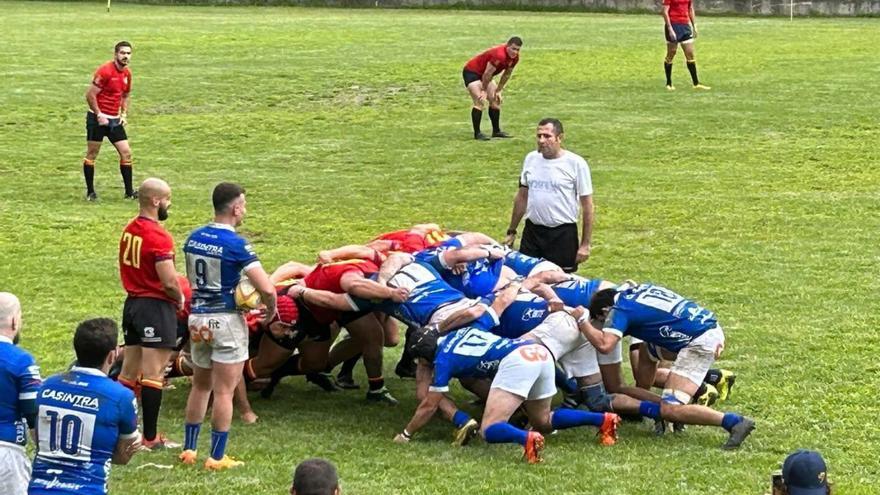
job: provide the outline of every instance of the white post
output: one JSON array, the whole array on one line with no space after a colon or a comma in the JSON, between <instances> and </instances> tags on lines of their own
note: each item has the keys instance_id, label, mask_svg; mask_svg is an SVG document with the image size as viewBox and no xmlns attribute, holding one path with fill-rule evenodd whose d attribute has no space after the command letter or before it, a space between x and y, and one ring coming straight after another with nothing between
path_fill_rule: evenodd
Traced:
<instances>
[{"instance_id":1,"label":"white post","mask_svg":"<svg viewBox=\"0 0 880 495\"><path fill-rule=\"evenodd\" d=\"M790 0L790 21L794 21L793 20L794 0ZM108 0L108 4L109 6L109 1L111 0Z\"/></svg>"},{"instance_id":2,"label":"white post","mask_svg":"<svg viewBox=\"0 0 880 495\"><path fill-rule=\"evenodd\" d=\"M109 14L111 5L111 0L107 0L107 11Z\"/></svg>"}]
</instances>

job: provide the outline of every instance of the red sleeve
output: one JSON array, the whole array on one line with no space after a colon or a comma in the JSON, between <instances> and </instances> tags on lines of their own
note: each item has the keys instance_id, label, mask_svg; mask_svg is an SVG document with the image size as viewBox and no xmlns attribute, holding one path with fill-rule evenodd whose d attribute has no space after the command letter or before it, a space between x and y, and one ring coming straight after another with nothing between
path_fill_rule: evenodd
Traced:
<instances>
[{"instance_id":1,"label":"red sleeve","mask_svg":"<svg viewBox=\"0 0 880 495\"><path fill-rule=\"evenodd\" d=\"M170 234L163 230L156 230L151 236L149 249L154 258L156 263L174 258L174 247L173 240Z\"/></svg>"},{"instance_id":2,"label":"red sleeve","mask_svg":"<svg viewBox=\"0 0 880 495\"><path fill-rule=\"evenodd\" d=\"M104 72L105 66L101 65L95 72L93 78L92 83L100 88L103 88L106 80L106 76Z\"/></svg>"},{"instance_id":3,"label":"red sleeve","mask_svg":"<svg viewBox=\"0 0 880 495\"><path fill-rule=\"evenodd\" d=\"M663 0L663 5L667 6L671 6L672 2L672 0Z\"/></svg>"}]
</instances>

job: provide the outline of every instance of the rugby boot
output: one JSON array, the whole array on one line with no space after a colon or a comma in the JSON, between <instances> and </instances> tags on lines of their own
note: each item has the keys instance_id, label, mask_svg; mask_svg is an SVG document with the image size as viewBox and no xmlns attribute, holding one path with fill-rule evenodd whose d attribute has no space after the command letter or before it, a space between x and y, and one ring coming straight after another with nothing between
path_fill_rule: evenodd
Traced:
<instances>
[{"instance_id":1,"label":"rugby boot","mask_svg":"<svg viewBox=\"0 0 880 495\"><path fill-rule=\"evenodd\" d=\"M244 462L236 460L228 455L224 455L222 459L216 460L211 457L207 458L204 464L204 468L210 471L219 471L244 465Z\"/></svg>"},{"instance_id":2,"label":"rugby boot","mask_svg":"<svg viewBox=\"0 0 880 495\"><path fill-rule=\"evenodd\" d=\"M616 442L618 437L617 430L621 420L617 414L613 413L604 413L604 420L598 431L599 441L600 445L609 446L614 445Z\"/></svg>"},{"instance_id":3,"label":"rugby boot","mask_svg":"<svg viewBox=\"0 0 880 495\"><path fill-rule=\"evenodd\" d=\"M524 446L523 457L529 464L536 464L543 461L541 454L544 448L544 437L539 433L535 431L528 431L526 443Z\"/></svg>"},{"instance_id":4,"label":"rugby boot","mask_svg":"<svg viewBox=\"0 0 880 495\"><path fill-rule=\"evenodd\" d=\"M738 448L741 444L751 433L755 428L755 423L753 420L744 417L741 421L731 428L729 437L725 444L721 448L725 450L730 450Z\"/></svg>"},{"instance_id":5,"label":"rugby boot","mask_svg":"<svg viewBox=\"0 0 880 495\"><path fill-rule=\"evenodd\" d=\"M190 465L195 465L197 458L197 450L187 450L182 451L178 458L183 464Z\"/></svg>"},{"instance_id":6,"label":"rugby boot","mask_svg":"<svg viewBox=\"0 0 880 495\"><path fill-rule=\"evenodd\" d=\"M453 439L452 446L461 447L466 445L478 434L479 428L477 421L471 418L460 428L456 429L453 435Z\"/></svg>"}]
</instances>

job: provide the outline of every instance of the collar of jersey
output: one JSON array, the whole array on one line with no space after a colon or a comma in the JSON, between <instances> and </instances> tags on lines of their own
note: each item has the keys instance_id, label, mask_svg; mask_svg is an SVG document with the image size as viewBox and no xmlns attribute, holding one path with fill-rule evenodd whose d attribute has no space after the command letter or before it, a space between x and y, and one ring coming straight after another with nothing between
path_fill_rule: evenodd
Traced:
<instances>
[{"instance_id":1,"label":"collar of jersey","mask_svg":"<svg viewBox=\"0 0 880 495\"><path fill-rule=\"evenodd\" d=\"M215 222L208 224L213 228L223 229L228 230L235 232L235 227L232 226L228 224L221 223Z\"/></svg>"},{"instance_id":2,"label":"collar of jersey","mask_svg":"<svg viewBox=\"0 0 880 495\"><path fill-rule=\"evenodd\" d=\"M70 370L71 372L75 372L80 373L97 376L107 376L105 373L98 369L94 368L76 366L72 366Z\"/></svg>"},{"instance_id":3,"label":"collar of jersey","mask_svg":"<svg viewBox=\"0 0 880 495\"><path fill-rule=\"evenodd\" d=\"M0 335L0 342L2 342L10 344L14 344L13 340L6 336L2 335Z\"/></svg>"}]
</instances>

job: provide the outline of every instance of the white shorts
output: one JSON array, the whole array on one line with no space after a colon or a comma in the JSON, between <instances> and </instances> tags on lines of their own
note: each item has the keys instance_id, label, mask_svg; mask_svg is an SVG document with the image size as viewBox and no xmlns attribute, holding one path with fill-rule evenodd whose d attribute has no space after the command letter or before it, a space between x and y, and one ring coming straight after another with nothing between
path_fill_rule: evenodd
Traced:
<instances>
[{"instance_id":1,"label":"white shorts","mask_svg":"<svg viewBox=\"0 0 880 495\"><path fill-rule=\"evenodd\" d=\"M539 344L529 344L512 352L501 361L491 387L500 389L528 400L540 400L556 395L554 359L548 349Z\"/></svg>"},{"instance_id":2,"label":"white shorts","mask_svg":"<svg viewBox=\"0 0 880 495\"><path fill-rule=\"evenodd\" d=\"M706 374L715 361L715 353L719 344L724 344L725 338L721 326L716 326L690 342L688 346L679 351L670 372L685 377L698 386L703 382Z\"/></svg>"},{"instance_id":3,"label":"white shorts","mask_svg":"<svg viewBox=\"0 0 880 495\"><path fill-rule=\"evenodd\" d=\"M248 359L248 330L243 316L239 313L215 313L211 314L191 314L189 318L189 326L191 346L191 355L193 363L200 368L210 369L213 362L232 364L243 362Z\"/></svg>"},{"instance_id":4,"label":"white shorts","mask_svg":"<svg viewBox=\"0 0 880 495\"><path fill-rule=\"evenodd\" d=\"M474 306L480 303L480 299L463 299L446 305L434 311L430 318L428 324L439 324L441 323L452 315L460 311Z\"/></svg>"},{"instance_id":5,"label":"white shorts","mask_svg":"<svg viewBox=\"0 0 880 495\"><path fill-rule=\"evenodd\" d=\"M0 492L4 495L26 495L31 473L31 464L27 456L24 448L18 445L4 442L0 442Z\"/></svg>"},{"instance_id":6,"label":"white shorts","mask_svg":"<svg viewBox=\"0 0 880 495\"><path fill-rule=\"evenodd\" d=\"M557 362L563 369L569 377L579 378L594 375L600 372L596 349L581 333L574 318L563 312L555 312L550 315L540 324L527 334L526 338L535 338L551 351Z\"/></svg>"},{"instance_id":7,"label":"white shorts","mask_svg":"<svg viewBox=\"0 0 880 495\"><path fill-rule=\"evenodd\" d=\"M554 263L546 260L542 260L529 271L528 276L530 277L538 274L543 272L554 271L562 271L561 267Z\"/></svg>"},{"instance_id":8,"label":"white shorts","mask_svg":"<svg viewBox=\"0 0 880 495\"><path fill-rule=\"evenodd\" d=\"M608 354L597 353L597 359L599 365L605 365L618 364L623 361L622 356L622 341L618 339L618 341L614 348Z\"/></svg>"}]
</instances>

